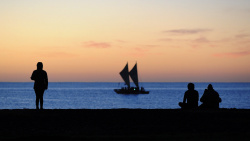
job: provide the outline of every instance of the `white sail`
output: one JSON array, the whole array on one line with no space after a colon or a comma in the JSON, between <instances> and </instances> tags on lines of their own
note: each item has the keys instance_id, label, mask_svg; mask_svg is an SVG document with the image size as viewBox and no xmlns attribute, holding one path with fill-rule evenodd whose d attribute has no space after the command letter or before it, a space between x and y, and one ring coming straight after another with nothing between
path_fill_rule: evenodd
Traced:
<instances>
[{"instance_id":1,"label":"white sail","mask_svg":"<svg viewBox=\"0 0 250 141\"><path fill-rule=\"evenodd\" d=\"M138 77L137 66L137 62L135 65L129 73L130 76L136 86L139 87Z\"/></svg>"},{"instance_id":2,"label":"white sail","mask_svg":"<svg viewBox=\"0 0 250 141\"><path fill-rule=\"evenodd\" d=\"M123 79L128 87L129 89L130 87L129 74L128 67L128 63L127 63L123 70L120 72L120 74Z\"/></svg>"}]
</instances>

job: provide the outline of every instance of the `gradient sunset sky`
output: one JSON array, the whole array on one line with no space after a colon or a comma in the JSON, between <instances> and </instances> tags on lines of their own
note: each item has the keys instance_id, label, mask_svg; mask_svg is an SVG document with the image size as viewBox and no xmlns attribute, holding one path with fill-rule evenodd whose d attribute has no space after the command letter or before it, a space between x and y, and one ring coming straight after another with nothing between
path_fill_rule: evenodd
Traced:
<instances>
[{"instance_id":1,"label":"gradient sunset sky","mask_svg":"<svg viewBox=\"0 0 250 141\"><path fill-rule=\"evenodd\" d=\"M46 69L50 82L116 82L123 81L119 74L128 61L130 70L138 62L139 80L146 82L250 82L250 0L244 0L126 0L0 0L0 82L31 82L30 77L38 62L43 62L45 71Z\"/></svg>"}]
</instances>

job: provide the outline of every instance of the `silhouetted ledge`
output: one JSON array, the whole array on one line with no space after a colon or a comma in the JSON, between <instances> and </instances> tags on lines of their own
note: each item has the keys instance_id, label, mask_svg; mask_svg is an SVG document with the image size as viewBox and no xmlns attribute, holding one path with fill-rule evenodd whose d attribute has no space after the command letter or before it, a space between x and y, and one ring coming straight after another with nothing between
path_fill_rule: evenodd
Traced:
<instances>
[{"instance_id":1,"label":"silhouetted ledge","mask_svg":"<svg viewBox=\"0 0 250 141\"><path fill-rule=\"evenodd\" d=\"M42 110L22 109L24 110L0 110L0 140L11 139L54 140L108 140L112 139L117 140L142 140L146 139L159 140L248 140L250 137L250 110L244 109L229 109L211 110L207 111L203 110L192 110L170 109L104 109L100 110L80 109L58 109L52 110L48 109Z\"/></svg>"}]
</instances>

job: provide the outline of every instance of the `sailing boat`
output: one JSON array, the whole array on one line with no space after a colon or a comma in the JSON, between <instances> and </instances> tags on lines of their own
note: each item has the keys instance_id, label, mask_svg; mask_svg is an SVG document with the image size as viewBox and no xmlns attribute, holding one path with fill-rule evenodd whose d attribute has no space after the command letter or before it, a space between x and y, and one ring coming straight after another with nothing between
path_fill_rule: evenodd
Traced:
<instances>
[{"instance_id":1,"label":"sailing boat","mask_svg":"<svg viewBox=\"0 0 250 141\"><path fill-rule=\"evenodd\" d=\"M137 66L137 62L130 72L129 71L128 67L128 63L127 63L123 70L120 73L120 74L124 81L127 86L128 87L123 87L120 89L114 89L114 91L118 94L149 94L149 91L145 91L145 90L142 86L140 90L139 85L138 77ZM136 86L137 87L130 87L130 83L129 76L130 76Z\"/></svg>"}]
</instances>

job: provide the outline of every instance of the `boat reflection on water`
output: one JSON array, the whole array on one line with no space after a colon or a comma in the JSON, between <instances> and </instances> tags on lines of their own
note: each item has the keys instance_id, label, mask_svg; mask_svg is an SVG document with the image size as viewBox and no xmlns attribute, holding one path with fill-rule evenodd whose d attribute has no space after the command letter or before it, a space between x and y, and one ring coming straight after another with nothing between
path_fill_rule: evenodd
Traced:
<instances>
[{"instance_id":1,"label":"boat reflection on water","mask_svg":"<svg viewBox=\"0 0 250 141\"><path fill-rule=\"evenodd\" d=\"M128 63L127 63L123 70L120 73L120 74L124 81L127 86L128 87L123 87L120 89L114 89L114 91L118 94L149 94L149 91L145 91L145 90L142 86L140 90L139 85L138 77L137 66L137 62L130 72L128 70ZM136 86L137 87L130 87L130 83L129 76L130 76Z\"/></svg>"}]
</instances>

